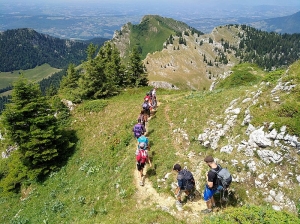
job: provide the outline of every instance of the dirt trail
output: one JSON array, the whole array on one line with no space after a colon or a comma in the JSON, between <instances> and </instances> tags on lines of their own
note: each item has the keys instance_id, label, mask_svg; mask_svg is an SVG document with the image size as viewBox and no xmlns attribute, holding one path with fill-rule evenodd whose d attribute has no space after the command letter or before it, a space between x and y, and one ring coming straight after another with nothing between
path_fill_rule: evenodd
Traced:
<instances>
[{"instance_id":1,"label":"dirt trail","mask_svg":"<svg viewBox=\"0 0 300 224\"><path fill-rule=\"evenodd\" d=\"M202 194L198 191L196 191L196 197L193 201L189 201L185 204L184 204L182 208L176 207L175 202L176 202L176 198L169 195L160 194L153 188L152 184L147 177L148 176L144 177L144 186L140 186L140 180L138 171L135 168L134 173L135 183L137 191L136 192L137 203L136 206L138 207L142 206L143 207L147 206L156 205L156 207L168 212L174 216L180 219L184 219L185 221L189 221L193 223L199 223L200 219L201 219L202 215L200 211L206 208L206 205L202 198ZM167 104L164 109L164 114L165 118L170 125L170 130L172 133L172 122L168 114L169 108ZM177 152L180 152L181 150L178 145L173 142L173 146ZM198 164L198 161L192 161L195 159L190 158L192 164ZM148 130L148 126L151 122L151 118L146 125L146 130ZM149 164L148 163L144 170L145 175L148 167L149 169ZM158 102L158 107L160 106L160 102ZM197 177L194 178L197 180ZM184 196L181 197L184 198Z\"/></svg>"}]
</instances>

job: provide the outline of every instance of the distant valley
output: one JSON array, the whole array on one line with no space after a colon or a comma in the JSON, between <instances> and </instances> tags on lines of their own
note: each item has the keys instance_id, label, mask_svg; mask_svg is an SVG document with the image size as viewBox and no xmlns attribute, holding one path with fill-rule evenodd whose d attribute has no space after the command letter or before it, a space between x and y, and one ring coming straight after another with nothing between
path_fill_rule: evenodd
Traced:
<instances>
[{"instance_id":1,"label":"distant valley","mask_svg":"<svg viewBox=\"0 0 300 224\"><path fill-rule=\"evenodd\" d=\"M115 30L119 30L121 26L128 22L135 24L139 24L143 16L149 14L172 18L183 22L205 33L210 33L216 26L231 24L243 24L250 25L263 30L274 31L279 30L286 33L284 25L279 27L271 22L262 22L272 18L279 18L285 16L289 16L300 10L294 7L272 6L235 6L227 4L221 7L214 5L204 6L200 4L192 6L179 7L181 10L178 12L178 5L169 5L158 8L148 8L145 4L135 5L123 4L113 5L106 4L88 5L74 5L74 6L59 4L54 5L32 4L25 2L21 4L10 5L0 4L0 16L1 20L0 27L0 31L4 31L9 29L26 28L32 28L38 32L65 39L74 39L87 40L97 37L112 38ZM267 24L267 26L262 26L262 24ZM297 30L292 30L293 32L297 32ZM278 21L270 20L279 23ZM300 32L298 27L298 34Z\"/></svg>"}]
</instances>

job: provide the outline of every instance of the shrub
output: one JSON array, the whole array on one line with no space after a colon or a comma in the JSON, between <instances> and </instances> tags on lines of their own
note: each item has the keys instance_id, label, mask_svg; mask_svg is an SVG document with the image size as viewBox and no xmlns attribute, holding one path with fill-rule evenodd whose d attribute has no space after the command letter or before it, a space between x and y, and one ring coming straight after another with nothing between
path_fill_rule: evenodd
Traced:
<instances>
[{"instance_id":1,"label":"shrub","mask_svg":"<svg viewBox=\"0 0 300 224\"><path fill-rule=\"evenodd\" d=\"M295 215L282 211L276 211L269 207L253 206L246 205L238 208L229 208L225 210L222 214L210 217L205 218L203 223L211 223L209 224L218 223L222 224L227 223L232 223L230 224L239 223L247 224L258 223L262 224L271 223L269 224L276 223L299 223L300 221Z\"/></svg>"},{"instance_id":2,"label":"shrub","mask_svg":"<svg viewBox=\"0 0 300 224\"><path fill-rule=\"evenodd\" d=\"M108 104L109 103L105 100L94 100L90 101L87 101L80 106L81 107L77 109L80 111L89 112L99 112L103 110Z\"/></svg>"}]
</instances>

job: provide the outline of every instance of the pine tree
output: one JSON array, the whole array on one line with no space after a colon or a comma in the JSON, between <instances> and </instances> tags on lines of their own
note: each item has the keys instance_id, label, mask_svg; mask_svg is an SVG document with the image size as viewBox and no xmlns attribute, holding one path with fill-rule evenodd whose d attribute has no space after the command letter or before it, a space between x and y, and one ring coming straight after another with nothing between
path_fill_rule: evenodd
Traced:
<instances>
[{"instance_id":1,"label":"pine tree","mask_svg":"<svg viewBox=\"0 0 300 224\"><path fill-rule=\"evenodd\" d=\"M100 49L96 57L94 57L96 52L96 48L92 43L88 48L88 56L87 61L83 62L84 73L79 80L79 86L81 93L82 97L86 99L96 99L103 98L114 95L118 93L118 87L126 85L126 77L124 73L124 67L122 66L119 52L115 46L108 42L107 41Z\"/></svg>"},{"instance_id":2,"label":"pine tree","mask_svg":"<svg viewBox=\"0 0 300 224\"><path fill-rule=\"evenodd\" d=\"M143 68L143 63L139 54L138 53L136 48L133 48L131 53L130 56L128 66L128 72L129 82L131 86L147 86L148 82L148 80Z\"/></svg>"},{"instance_id":3,"label":"pine tree","mask_svg":"<svg viewBox=\"0 0 300 224\"><path fill-rule=\"evenodd\" d=\"M81 98L78 92L78 81L80 76L79 75L78 71L75 70L75 66L74 64L70 64L68 68L66 74L67 72L66 76L63 77L61 82L60 84L59 93L63 95L64 97L73 102L77 103L81 101Z\"/></svg>"},{"instance_id":4,"label":"pine tree","mask_svg":"<svg viewBox=\"0 0 300 224\"><path fill-rule=\"evenodd\" d=\"M12 103L8 104L3 114L3 120L9 136L12 141L18 145L18 148L21 155L20 158L23 165L27 167L28 171L27 176L31 179L44 176L50 172L57 169L61 160L61 156L67 152L72 145L67 138L63 135L63 131L58 127L57 120L54 115L54 112L49 104L42 95L38 85L30 83L22 76L14 85L12 96Z\"/></svg>"}]
</instances>

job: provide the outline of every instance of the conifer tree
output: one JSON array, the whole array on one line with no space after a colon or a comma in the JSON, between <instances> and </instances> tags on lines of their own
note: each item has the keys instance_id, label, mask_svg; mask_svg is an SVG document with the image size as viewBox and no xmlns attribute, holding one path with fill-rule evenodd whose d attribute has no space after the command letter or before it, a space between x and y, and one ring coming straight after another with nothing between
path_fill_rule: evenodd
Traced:
<instances>
[{"instance_id":1,"label":"conifer tree","mask_svg":"<svg viewBox=\"0 0 300 224\"><path fill-rule=\"evenodd\" d=\"M82 97L86 99L96 99L103 98L117 94L118 90L118 87L124 85L124 68L121 64L120 54L116 47L108 42L107 41L100 49L95 58L94 56L97 49L93 44L89 45L88 50L88 56L87 61L83 62L84 73L79 80L79 89L80 87Z\"/></svg>"},{"instance_id":2,"label":"conifer tree","mask_svg":"<svg viewBox=\"0 0 300 224\"><path fill-rule=\"evenodd\" d=\"M103 64L101 64L97 58L97 56L95 57L96 52L97 48L94 44L90 44L87 50L87 61L83 62L83 66L84 72L82 76L80 77L79 82L80 93L83 99L95 99L103 97L102 91L103 85L106 81L106 78L104 74L104 69Z\"/></svg>"},{"instance_id":3,"label":"conifer tree","mask_svg":"<svg viewBox=\"0 0 300 224\"><path fill-rule=\"evenodd\" d=\"M64 75L60 84L59 93L64 95L64 97L73 102L77 103L81 101L80 94L79 96L78 89L78 85L79 75L78 71L75 70L75 66L74 64L70 64L67 70L67 73L65 77Z\"/></svg>"},{"instance_id":4,"label":"conifer tree","mask_svg":"<svg viewBox=\"0 0 300 224\"><path fill-rule=\"evenodd\" d=\"M20 157L22 164L27 167L28 171L27 176L31 179L44 176L50 172L57 169L61 160L61 156L68 151L72 145L67 138L63 135L63 131L58 127L57 120L51 107L42 95L38 85L29 83L22 75L14 85L12 96L12 103L8 104L3 114L4 123L11 141L17 144L21 156Z\"/></svg>"},{"instance_id":5,"label":"conifer tree","mask_svg":"<svg viewBox=\"0 0 300 224\"><path fill-rule=\"evenodd\" d=\"M140 55L137 50L136 48L133 48L131 53L130 56L128 66L128 74L129 82L131 86L146 86L148 82L148 80L143 68L144 67Z\"/></svg>"}]
</instances>

